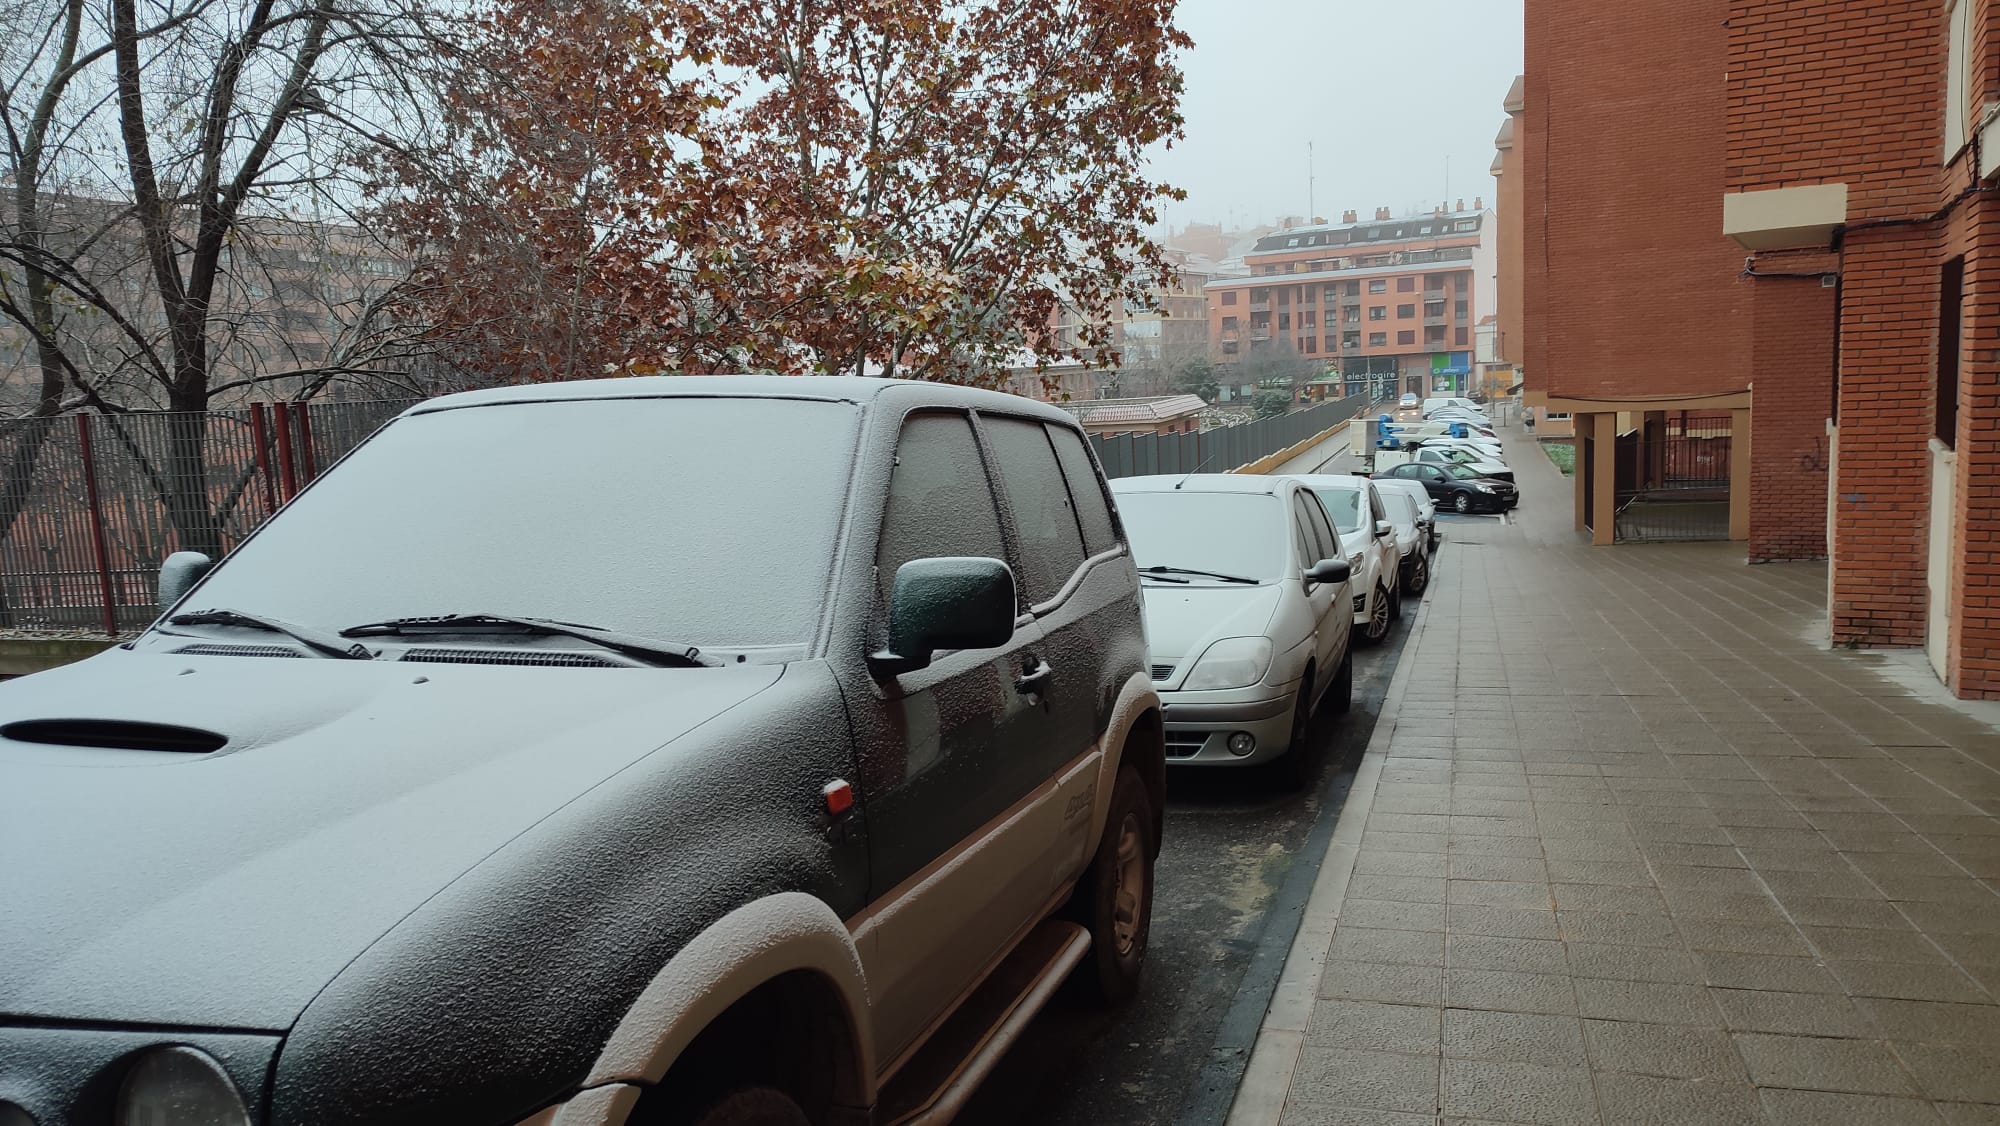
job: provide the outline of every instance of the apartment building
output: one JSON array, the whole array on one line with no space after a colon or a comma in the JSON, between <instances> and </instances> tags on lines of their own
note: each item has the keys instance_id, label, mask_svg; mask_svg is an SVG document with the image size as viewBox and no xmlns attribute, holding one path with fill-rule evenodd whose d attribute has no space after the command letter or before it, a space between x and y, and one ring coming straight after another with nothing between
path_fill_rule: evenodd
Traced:
<instances>
[{"instance_id":1,"label":"apartment building","mask_svg":"<svg viewBox=\"0 0 2000 1126\"><path fill-rule=\"evenodd\" d=\"M1119 354L1121 367L1133 371L1171 362L1176 356L1200 355L1208 350L1209 329L1204 286L1229 274L1211 259L1197 254L1168 250L1178 275L1171 284L1152 284L1147 291L1151 307L1131 302L1114 309L1108 321L1111 330L1109 348ZM1065 353L1082 347L1083 329L1088 322L1079 309L1066 306L1059 310L1051 331L1055 348Z\"/></svg>"},{"instance_id":2,"label":"apartment building","mask_svg":"<svg viewBox=\"0 0 2000 1126\"><path fill-rule=\"evenodd\" d=\"M1493 216L1481 200L1402 218L1381 207L1365 222L1350 210L1337 222L1288 227L1261 238L1243 260L1251 276L1208 282L1208 325L1212 359L1226 367L1241 368L1266 349L1286 350L1340 372L1350 394L1365 387L1452 393L1463 391L1471 374L1475 324L1491 311L1492 244Z\"/></svg>"},{"instance_id":3,"label":"apartment building","mask_svg":"<svg viewBox=\"0 0 2000 1126\"><path fill-rule=\"evenodd\" d=\"M1524 185L1524 373L1532 402L1575 413L1579 448L1577 522L1599 544L1628 538L1630 509L1676 487L1656 453L1679 440L1727 443L1709 463L1726 486L1729 536L1745 540L1750 561L1829 558L1828 635L1838 645L1922 648L1942 682L1962 696L2000 697L2000 308L2000 54L1995 0L1638 0L1611 17L1587 0L1541 0L1527 8L1526 75L1511 133ZM1632 75L1647 74L1645 97L1633 97Z\"/></svg>"}]
</instances>

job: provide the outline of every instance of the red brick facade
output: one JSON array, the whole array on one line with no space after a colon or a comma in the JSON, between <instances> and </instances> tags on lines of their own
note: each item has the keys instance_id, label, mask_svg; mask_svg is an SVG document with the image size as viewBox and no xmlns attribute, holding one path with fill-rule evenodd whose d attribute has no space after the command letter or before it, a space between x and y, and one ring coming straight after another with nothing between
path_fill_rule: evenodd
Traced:
<instances>
[{"instance_id":1,"label":"red brick facade","mask_svg":"<svg viewBox=\"0 0 2000 1126\"><path fill-rule=\"evenodd\" d=\"M1830 555L1829 630L1836 645L1928 646L1947 684L1962 695L2000 697L2000 194L1980 173L1983 111L2000 97L1999 0L1962 0L1961 99L1951 106L1954 13L1948 0L1639 0L1612 9L1579 0L1543 0L1528 7L1526 112L1514 143L1524 148L1529 242L1526 301L1529 388L1557 396L1634 400L1665 394L1751 389L1749 555L1753 562ZM1756 197L1795 209L1738 235L1754 252L1721 235L1724 195L1844 184L1846 210L1817 236L1801 194ZM1948 277L1961 262L1954 397ZM1932 520L1933 473L1949 488L1948 526ZM1946 113L1961 114L1963 146L1947 153Z\"/></svg>"}]
</instances>

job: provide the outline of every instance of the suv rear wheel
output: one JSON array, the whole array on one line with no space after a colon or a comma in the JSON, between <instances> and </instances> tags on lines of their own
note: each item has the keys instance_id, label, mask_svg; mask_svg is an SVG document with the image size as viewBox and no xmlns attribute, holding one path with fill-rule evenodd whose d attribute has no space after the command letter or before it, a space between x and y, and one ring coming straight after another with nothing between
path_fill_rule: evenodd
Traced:
<instances>
[{"instance_id":1,"label":"suv rear wheel","mask_svg":"<svg viewBox=\"0 0 2000 1126\"><path fill-rule=\"evenodd\" d=\"M1077 887L1070 916L1089 930L1092 940L1090 959L1081 970L1094 994L1105 1003L1115 1004L1130 998L1137 989L1149 938L1156 845L1154 834L1155 819L1147 789L1136 770L1124 766L1118 773L1105 828L1091 863Z\"/></svg>"}]
</instances>

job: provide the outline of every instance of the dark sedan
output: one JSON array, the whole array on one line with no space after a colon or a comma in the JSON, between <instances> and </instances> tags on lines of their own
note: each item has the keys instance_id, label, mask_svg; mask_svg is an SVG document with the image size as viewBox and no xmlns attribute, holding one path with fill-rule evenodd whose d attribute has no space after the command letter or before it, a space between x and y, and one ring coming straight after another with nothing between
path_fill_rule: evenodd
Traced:
<instances>
[{"instance_id":1,"label":"dark sedan","mask_svg":"<svg viewBox=\"0 0 2000 1126\"><path fill-rule=\"evenodd\" d=\"M1518 493L1513 483L1483 476L1478 472L1462 465L1443 465L1411 462L1397 466L1377 476L1393 480L1409 480L1422 484L1438 506L1459 513L1486 512L1504 512L1518 504Z\"/></svg>"}]
</instances>

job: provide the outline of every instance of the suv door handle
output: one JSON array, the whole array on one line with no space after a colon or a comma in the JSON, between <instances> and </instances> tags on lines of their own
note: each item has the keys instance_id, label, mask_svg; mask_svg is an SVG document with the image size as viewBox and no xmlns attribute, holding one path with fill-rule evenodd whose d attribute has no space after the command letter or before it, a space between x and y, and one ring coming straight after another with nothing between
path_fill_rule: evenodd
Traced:
<instances>
[{"instance_id":1,"label":"suv door handle","mask_svg":"<svg viewBox=\"0 0 2000 1126\"><path fill-rule=\"evenodd\" d=\"M1013 683L1018 694L1029 694L1041 691L1052 678L1054 670L1045 660L1035 659L1031 667L1025 667L1021 676Z\"/></svg>"}]
</instances>

